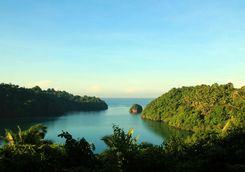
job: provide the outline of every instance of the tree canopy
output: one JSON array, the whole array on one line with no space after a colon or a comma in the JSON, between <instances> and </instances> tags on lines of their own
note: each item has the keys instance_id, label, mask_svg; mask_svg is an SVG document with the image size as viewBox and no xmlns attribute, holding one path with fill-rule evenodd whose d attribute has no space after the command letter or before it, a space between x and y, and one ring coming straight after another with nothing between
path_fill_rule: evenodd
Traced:
<instances>
[{"instance_id":1,"label":"tree canopy","mask_svg":"<svg viewBox=\"0 0 245 172\"><path fill-rule=\"evenodd\" d=\"M225 129L233 125L244 125L245 113L245 87L238 89L234 88L233 84L229 83L230 84L222 85L214 84L210 86L208 85L202 85L191 87L174 88L169 91L153 101L147 105L142 114L142 118L153 120L163 121L170 125L175 127L194 131L198 130L219 129Z\"/></svg>"},{"instance_id":2,"label":"tree canopy","mask_svg":"<svg viewBox=\"0 0 245 172\"><path fill-rule=\"evenodd\" d=\"M93 144L87 142L85 138L79 139L74 139L70 133L64 131L58 136L65 139L65 144L55 144L44 139L45 130L45 126L38 124L25 131L19 129L19 133L14 133L8 130L5 136L6 143L0 149L0 171L8 172L39 172L44 171L51 172L55 171L68 172L82 171L119 172L124 172L139 171L146 172L151 171L158 172L162 171L171 172L197 172L215 171L230 172L240 172L245 170L245 132L244 128L239 128L235 127L226 131L213 131L197 132L186 139L177 137L173 137L168 140L166 144L158 145L154 145L147 143L138 143L137 138L133 137L133 128L126 132L117 126L113 126L113 131L112 135L105 136L102 139L108 147L104 152L97 154L93 152L95 148ZM18 135L25 139L31 136L36 136L30 141L27 139L22 140ZM11 137L14 139L9 139Z\"/></svg>"},{"instance_id":3,"label":"tree canopy","mask_svg":"<svg viewBox=\"0 0 245 172\"><path fill-rule=\"evenodd\" d=\"M6 116L27 115L25 116L32 115L36 115L40 116L61 114L70 111L91 111L104 110L108 108L107 104L102 100L98 98L94 97L85 96L81 97L82 96L73 95L65 91L57 91L53 89L42 90L40 87L36 86L30 89L21 87L17 85L7 84L0 84L0 116Z\"/></svg>"}]
</instances>

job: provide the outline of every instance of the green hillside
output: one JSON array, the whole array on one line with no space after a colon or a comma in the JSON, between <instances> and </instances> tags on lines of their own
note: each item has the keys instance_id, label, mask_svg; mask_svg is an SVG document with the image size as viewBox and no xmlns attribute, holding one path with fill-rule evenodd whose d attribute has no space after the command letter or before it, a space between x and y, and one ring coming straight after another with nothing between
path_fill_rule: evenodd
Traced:
<instances>
[{"instance_id":1,"label":"green hillside","mask_svg":"<svg viewBox=\"0 0 245 172\"><path fill-rule=\"evenodd\" d=\"M63 91L57 91L53 89L42 90L41 88L37 86L33 88L29 89L10 84L0 84L0 116L18 116L25 115L23 116L33 115L40 116L61 114L70 111L91 111L104 110L108 108L107 104L99 98L94 97L82 96L84 97L79 96L75 96L67 92Z\"/></svg>"},{"instance_id":2,"label":"green hillside","mask_svg":"<svg viewBox=\"0 0 245 172\"><path fill-rule=\"evenodd\" d=\"M142 114L142 118L147 119L154 120L163 121L172 126L183 129L195 131L199 130L212 129L221 129L225 130L232 125L244 125L245 113L245 86L239 89L234 88L233 84L229 83L230 84L222 85L214 84L210 86L208 85L202 85L191 87L174 88L169 91L153 101L147 105Z\"/></svg>"}]
</instances>

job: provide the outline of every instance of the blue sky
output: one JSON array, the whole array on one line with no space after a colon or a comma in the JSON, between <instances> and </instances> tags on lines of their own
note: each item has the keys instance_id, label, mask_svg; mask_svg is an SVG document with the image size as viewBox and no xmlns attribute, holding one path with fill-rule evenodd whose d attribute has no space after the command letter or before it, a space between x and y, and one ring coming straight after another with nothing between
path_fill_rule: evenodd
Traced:
<instances>
[{"instance_id":1,"label":"blue sky","mask_svg":"<svg viewBox=\"0 0 245 172\"><path fill-rule=\"evenodd\" d=\"M245 84L245 0L239 0L127 0L20 0L0 1L0 82L12 83L27 87L39 85L43 88L51 87L82 95L86 94L104 97L156 97L174 87L186 86L200 84L211 84L216 82L221 84L232 82L237 88Z\"/></svg>"}]
</instances>

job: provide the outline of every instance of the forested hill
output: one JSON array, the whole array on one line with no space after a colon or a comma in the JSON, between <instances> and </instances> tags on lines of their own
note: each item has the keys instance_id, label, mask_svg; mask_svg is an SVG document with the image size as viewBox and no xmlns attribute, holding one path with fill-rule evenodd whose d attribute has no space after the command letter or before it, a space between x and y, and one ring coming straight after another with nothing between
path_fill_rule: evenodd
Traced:
<instances>
[{"instance_id":1,"label":"forested hill","mask_svg":"<svg viewBox=\"0 0 245 172\"><path fill-rule=\"evenodd\" d=\"M30 89L19 87L18 85L6 84L0 84L0 116L19 116L24 115L26 116L31 115L40 116L55 115L64 113L70 111L91 111L106 110L108 107L106 103L100 99L95 97L91 97L85 96L83 97L79 96L75 96L71 94L64 91L56 91L53 89L42 90L41 88L37 86Z\"/></svg>"},{"instance_id":2,"label":"forested hill","mask_svg":"<svg viewBox=\"0 0 245 172\"><path fill-rule=\"evenodd\" d=\"M239 89L234 88L233 84L229 83L230 84L222 85L214 84L211 86L207 85L203 85L192 87L183 87L178 89L174 88L165 94L148 104L142 114L142 118L154 120L164 121L170 125L175 127L194 131L198 130L211 129L222 129L224 130L233 125L244 125L245 117L245 86Z\"/></svg>"}]
</instances>

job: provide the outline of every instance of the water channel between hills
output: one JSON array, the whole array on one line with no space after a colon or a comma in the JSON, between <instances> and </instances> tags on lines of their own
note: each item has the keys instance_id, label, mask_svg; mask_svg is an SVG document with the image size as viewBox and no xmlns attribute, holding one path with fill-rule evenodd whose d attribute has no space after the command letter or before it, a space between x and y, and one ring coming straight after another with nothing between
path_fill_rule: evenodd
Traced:
<instances>
[{"instance_id":1,"label":"water channel between hills","mask_svg":"<svg viewBox=\"0 0 245 172\"><path fill-rule=\"evenodd\" d=\"M147 142L155 144L160 144L171 136L178 135L185 136L189 134L188 132L179 130L168 126L165 123L146 120L141 119L140 115L133 115L129 113L129 109L131 105L135 103L140 104L143 106L147 105L152 99L141 99L110 98L104 99L109 106L109 109L105 111L95 112L78 112L68 113L58 117L36 117L14 118L2 118L0 121L0 134L3 135L5 128L16 130L16 126L18 125L22 128L26 128L32 125L37 123L41 123L45 124L49 128L45 139L49 139L57 143L64 143L64 140L56 136L62 132L62 130L67 131L72 134L74 138L80 138L84 137L88 141L95 144L96 150L94 151L98 153L104 150L106 146L101 139L104 136L112 133L112 128L113 124L125 129L126 131L130 128L134 128L134 136L139 137L139 142Z\"/></svg>"}]
</instances>

